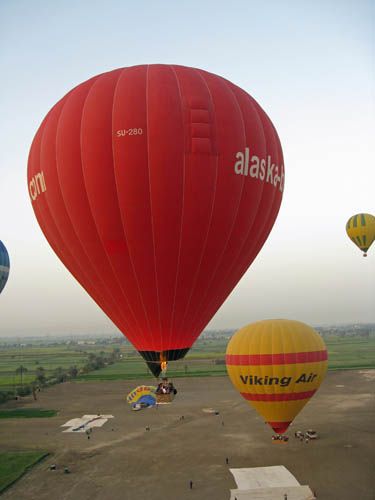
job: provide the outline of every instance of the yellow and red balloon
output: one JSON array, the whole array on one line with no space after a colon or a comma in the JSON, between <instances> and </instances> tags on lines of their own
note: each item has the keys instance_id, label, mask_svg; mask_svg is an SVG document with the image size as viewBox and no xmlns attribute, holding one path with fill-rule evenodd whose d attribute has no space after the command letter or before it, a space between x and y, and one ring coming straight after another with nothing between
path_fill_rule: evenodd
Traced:
<instances>
[{"instance_id":1,"label":"yellow and red balloon","mask_svg":"<svg viewBox=\"0 0 375 500\"><path fill-rule=\"evenodd\" d=\"M228 344L226 354L226 365L229 376L233 384L250 405L254 407L270 426L279 434L284 433L292 421L318 389L325 375L327 368L327 351L323 340L315 330L302 322L281 319L260 321L246 326L235 333Z\"/></svg>"}]
</instances>

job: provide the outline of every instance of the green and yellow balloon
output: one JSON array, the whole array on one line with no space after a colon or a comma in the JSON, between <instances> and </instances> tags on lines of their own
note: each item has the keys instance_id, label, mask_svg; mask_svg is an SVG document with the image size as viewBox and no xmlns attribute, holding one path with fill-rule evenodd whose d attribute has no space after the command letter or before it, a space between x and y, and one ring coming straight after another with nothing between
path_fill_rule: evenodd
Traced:
<instances>
[{"instance_id":1,"label":"green and yellow balloon","mask_svg":"<svg viewBox=\"0 0 375 500\"><path fill-rule=\"evenodd\" d=\"M350 217L346 225L346 231L349 237L358 248L364 253L364 257L367 257L367 252L371 245L375 239L375 216L365 213L360 213Z\"/></svg>"}]
</instances>

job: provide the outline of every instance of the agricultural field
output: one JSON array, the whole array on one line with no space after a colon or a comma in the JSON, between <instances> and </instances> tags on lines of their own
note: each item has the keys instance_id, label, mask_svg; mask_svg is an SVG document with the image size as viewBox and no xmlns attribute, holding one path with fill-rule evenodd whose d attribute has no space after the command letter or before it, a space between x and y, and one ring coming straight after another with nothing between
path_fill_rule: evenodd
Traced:
<instances>
[{"instance_id":1,"label":"agricultural field","mask_svg":"<svg viewBox=\"0 0 375 500\"><path fill-rule=\"evenodd\" d=\"M184 359L169 363L168 370L169 377L210 376L221 376L226 375L226 369L224 361L227 340L217 341L206 341L198 341L196 345ZM375 368L375 339L351 339L325 340L329 353L329 370ZM151 375L144 361L138 356L128 353L121 361L105 368L79 376L77 380L87 380L94 381L105 380L136 379L143 376Z\"/></svg>"},{"instance_id":2,"label":"agricultural field","mask_svg":"<svg viewBox=\"0 0 375 500\"><path fill-rule=\"evenodd\" d=\"M366 339L351 337L352 338L338 339L325 339L329 355L329 370L354 369L375 369L375 338Z\"/></svg>"},{"instance_id":3,"label":"agricultural field","mask_svg":"<svg viewBox=\"0 0 375 500\"><path fill-rule=\"evenodd\" d=\"M19 452L12 452L0 453L0 494L35 464L40 461L48 455L48 453L40 451L27 451L23 452L17 451Z\"/></svg>"},{"instance_id":4,"label":"agricultural field","mask_svg":"<svg viewBox=\"0 0 375 500\"><path fill-rule=\"evenodd\" d=\"M68 370L72 367L76 367L78 371L82 370L84 366L89 360L90 354L99 355L107 355L116 347L112 345L68 346L64 343L46 346L31 343L31 345L17 347L4 345L0 345L0 391L14 390L18 387L29 384L35 380L38 369L43 368L46 379L54 376L56 369ZM123 350L125 355L126 349Z\"/></svg>"},{"instance_id":5,"label":"agricultural field","mask_svg":"<svg viewBox=\"0 0 375 500\"><path fill-rule=\"evenodd\" d=\"M0 410L0 419L19 418L47 418L55 416L58 412L55 410L51 410L36 408L17 408L15 409L10 409Z\"/></svg>"},{"instance_id":6,"label":"agricultural field","mask_svg":"<svg viewBox=\"0 0 375 500\"><path fill-rule=\"evenodd\" d=\"M109 342L104 345L100 343L89 345L74 345L70 346L63 343L51 346L31 345L20 347L12 347L0 346L0 390L6 390L15 391L16 388L35 380L37 368L43 367L47 378L53 376L57 368L68 369L74 365L77 369L77 380L81 381L118 380L128 380L151 376L146 364L137 352L127 343ZM229 336L216 339L200 339L184 359L169 363L168 374L172 377L222 376L226 374L224 359ZM347 338L332 338L326 339L329 355L329 370L375 368L375 338L366 339L353 337ZM101 368L87 371L83 368L88 362L90 356L107 356L115 349L119 350L117 359L111 364L106 364ZM20 370L21 365L25 370Z\"/></svg>"}]
</instances>

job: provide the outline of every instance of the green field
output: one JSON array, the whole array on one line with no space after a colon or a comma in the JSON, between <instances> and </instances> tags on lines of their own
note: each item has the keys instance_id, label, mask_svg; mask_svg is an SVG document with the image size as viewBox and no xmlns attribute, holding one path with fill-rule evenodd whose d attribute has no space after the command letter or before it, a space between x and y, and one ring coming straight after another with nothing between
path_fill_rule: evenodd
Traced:
<instances>
[{"instance_id":1,"label":"green field","mask_svg":"<svg viewBox=\"0 0 375 500\"><path fill-rule=\"evenodd\" d=\"M66 369L72 366L76 366L79 370L87 363L90 353L98 354L102 352L109 353L114 347L118 347L118 344L101 345L69 346L62 343L50 346L30 345L19 347L14 347L0 346L0 391L15 391L17 387L28 384L35 380L37 367L44 367L46 378L53 377L54 370L59 367ZM15 370L22 365L26 370L22 375ZM124 355L130 349L125 347L120 348Z\"/></svg>"},{"instance_id":2,"label":"green field","mask_svg":"<svg viewBox=\"0 0 375 500\"><path fill-rule=\"evenodd\" d=\"M81 381L88 380L92 381L99 380L116 380L120 379L129 380L147 376L151 376L144 361L141 359L137 360L125 360L104 368L100 370L81 375L76 379ZM172 377L207 376L218 376L226 374L225 364L221 365L215 365L213 359L195 359L190 356L181 361L170 362L168 366L168 375Z\"/></svg>"},{"instance_id":3,"label":"green field","mask_svg":"<svg viewBox=\"0 0 375 500\"><path fill-rule=\"evenodd\" d=\"M375 338L365 339L348 338L346 339L338 339L326 340L329 356L329 370L346 369L362 369L370 368L375 369Z\"/></svg>"},{"instance_id":4,"label":"green field","mask_svg":"<svg viewBox=\"0 0 375 500\"><path fill-rule=\"evenodd\" d=\"M68 349L64 346L41 347L39 346L35 347L26 347L3 349L0 350L0 390L5 389L10 389L21 385L21 383L26 384L34 380L36 369L40 366L44 368L47 376L52 376L53 370L60 366L64 368L68 368L73 365L82 366L87 358L87 354L79 350ZM26 372L22 374L22 381L20 374L16 374L16 369L21 365L26 368Z\"/></svg>"},{"instance_id":5,"label":"green field","mask_svg":"<svg viewBox=\"0 0 375 500\"><path fill-rule=\"evenodd\" d=\"M170 362L168 368L168 376L173 377L200 376L222 376L227 374L225 364L215 364L219 360L224 360L227 341L219 343L215 341L198 341L196 345L184 359L174 362ZM352 339L326 340L329 356L329 370L346 369L358 369L375 368L375 339ZM79 376L78 380L103 380L136 379L140 377L150 375L143 360L139 359L126 359L98 371Z\"/></svg>"},{"instance_id":6,"label":"green field","mask_svg":"<svg viewBox=\"0 0 375 500\"><path fill-rule=\"evenodd\" d=\"M14 372L21 365L27 368L27 372L23 374L22 380L23 384L30 382L35 378L35 371L38 366L42 366L46 371L47 376L53 374L53 370L59 367L67 368L75 364L80 369L87 361L90 353L98 354L102 352L108 353L116 347L120 347L121 356L120 360L103 368L85 373L79 373L77 380L82 382L86 381L138 379L151 376L146 364L137 352L127 344L109 343L104 345L67 346L63 344L45 347L39 346L30 346L19 348L6 348L0 350L0 390L13 390L21 385L21 375ZM228 338L202 339L198 340L187 356L181 360L169 363L168 374L172 377L201 376L222 376L226 374L224 359ZM329 370L346 369L358 369L375 368L375 338L366 339L358 337L335 338L325 339L329 353Z\"/></svg>"},{"instance_id":7,"label":"green field","mask_svg":"<svg viewBox=\"0 0 375 500\"><path fill-rule=\"evenodd\" d=\"M18 409L0 410L0 419L19 418L47 418L55 416L58 413L54 410L50 410L33 408L20 408Z\"/></svg>"},{"instance_id":8,"label":"green field","mask_svg":"<svg viewBox=\"0 0 375 500\"><path fill-rule=\"evenodd\" d=\"M0 494L3 491L18 479L34 465L48 455L48 453L40 451L37 452L33 451L26 451L22 452L14 452L0 453Z\"/></svg>"}]
</instances>

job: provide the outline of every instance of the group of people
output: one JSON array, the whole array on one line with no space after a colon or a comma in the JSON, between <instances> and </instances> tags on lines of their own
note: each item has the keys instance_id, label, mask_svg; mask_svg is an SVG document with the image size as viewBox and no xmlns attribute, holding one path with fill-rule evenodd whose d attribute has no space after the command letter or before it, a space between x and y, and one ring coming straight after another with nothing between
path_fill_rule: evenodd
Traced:
<instances>
[{"instance_id":1,"label":"group of people","mask_svg":"<svg viewBox=\"0 0 375 500\"><path fill-rule=\"evenodd\" d=\"M85 431L87 438L88 439L90 439L90 435L91 435L93 430L90 426L90 428L87 428Z\"/></svg>"},{"instance_id":2,"label":"group of people","mask_svg":"<svg viewBox=\"0 0 375 500\"><path fill-rule=\"evenodd\" d=\"M310 431L311 434L310 435L308 430L304 433L300 431L296 431L294 435L297 438L302 442L308 443L310 440L311 439L316 439L317 435L315 431Z\"/></svg>"},{"instance_id":3,"label":"group of people","mask_svg":"<svg viewBox=\"0 0 375 500\"><path fill-rule=\"evenodd\" d=\"M177 392L172 382L168 382L168 379L164 378L163 378L161 382L158 385L156 390L156 394L176 394Z\"/></svg>"},{"instance_id":4,"label":"group of people","mask_svg":"<svg viewBox=\"0 0 375 500\"><path fill-rule=\"evenodd\" d=\"M289 437L285 435L275 434L277 435L273 435L272 438L273 441L279 441L288 442L289 438Z\"/></svg>"}]
</instances>

